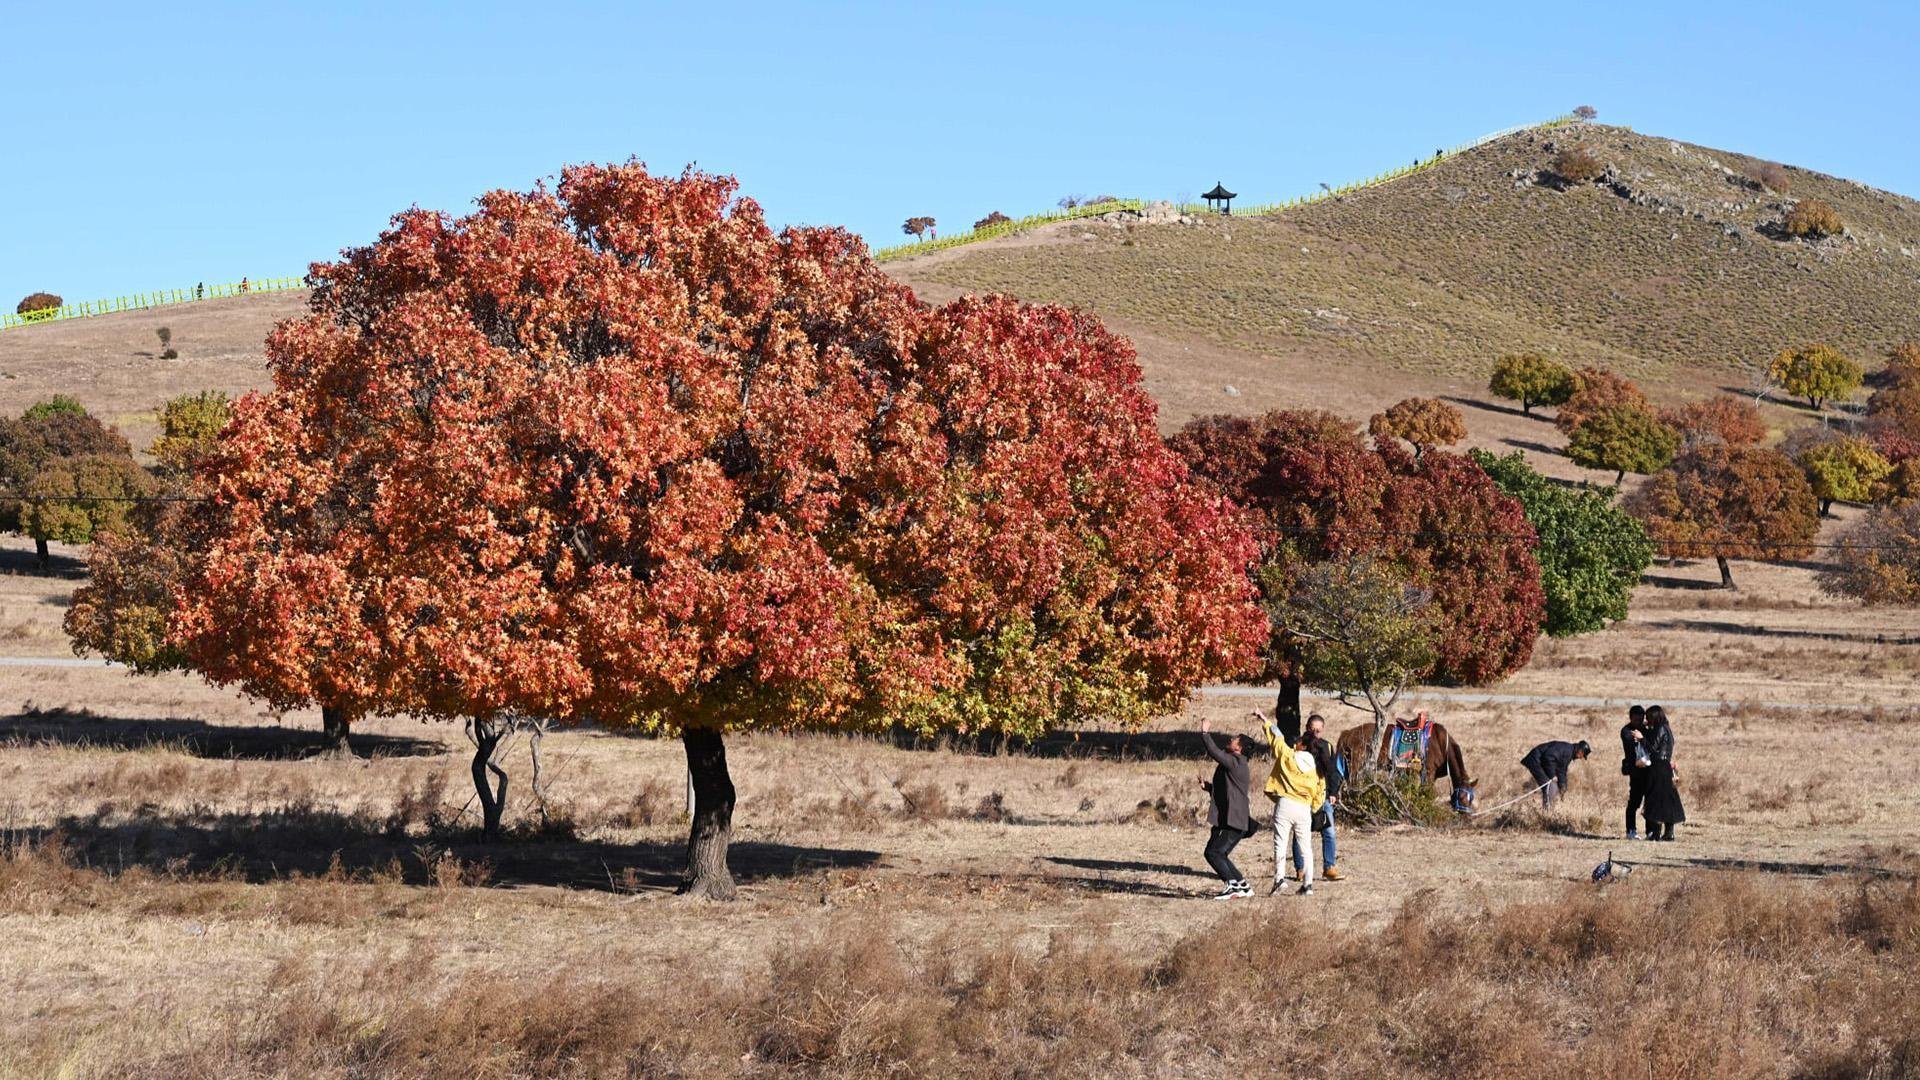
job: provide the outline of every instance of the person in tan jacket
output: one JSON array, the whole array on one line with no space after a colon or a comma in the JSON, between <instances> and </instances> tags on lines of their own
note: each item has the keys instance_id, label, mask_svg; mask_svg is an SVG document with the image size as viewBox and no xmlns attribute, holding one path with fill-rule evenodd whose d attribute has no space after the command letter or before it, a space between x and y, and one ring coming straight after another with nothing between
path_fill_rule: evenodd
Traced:
<instances>
[{"instance_id":1,"label":"person in tan jacket","mask_svg":"<svg viewBox=\"0 0 1920 1080\"><path fill-rule=\"evenodd\" d=\"M1275 865L1273 886L1269 895L1280 893L1285 881L1285 867L1290 852L1301 856L1299 895L1311 895L1313 891L1312 815L1325 804L1326 780L1318 775L1313 753L1305 749L1292 749L1276 737L1274 744L1275 761L1265 786L1265 793L1274 801Z\"/></svg>"}]
</instances>

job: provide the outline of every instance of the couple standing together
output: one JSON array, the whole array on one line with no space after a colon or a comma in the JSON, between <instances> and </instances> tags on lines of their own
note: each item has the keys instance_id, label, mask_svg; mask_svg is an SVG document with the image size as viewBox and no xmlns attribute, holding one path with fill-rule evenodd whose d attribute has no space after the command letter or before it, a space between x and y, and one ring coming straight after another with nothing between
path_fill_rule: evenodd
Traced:
<instances>
[{"instance_id":1,"label":"couple standing together","mask_svg":"<svg viewBox=\"0 0 1920 1080\"><path fill-rule=\"evenodd\" d=\"M1276 724L1257 710L1251 714L1262 721L1274 753L1274 764L1263 790L1274 803L1274 883L1269 895L1279 893L1285 882L1285 866L1289 848L1301 884L1299 895L1313 894L1312 832L1320 832L1325 880L1341 880L1343 876L1336 868L1336 835L1332 816L1342 780L1331 747L1324 737L1325 720L1317 714L1310 716L1300 741L1290 749ZM1249 809L1251 741L1241 734L1230 735L1224 748L1214 742L1209 719L1202 719L1201 734L1206 752L1216 763L1214 775L1200 785L1211 793L1209 820L1211 831L1204 858L1225 885L1217 900L1251 897L1252 888L1229 857L1235 846L1254 831Z\"/></svg>"}]
</instances>

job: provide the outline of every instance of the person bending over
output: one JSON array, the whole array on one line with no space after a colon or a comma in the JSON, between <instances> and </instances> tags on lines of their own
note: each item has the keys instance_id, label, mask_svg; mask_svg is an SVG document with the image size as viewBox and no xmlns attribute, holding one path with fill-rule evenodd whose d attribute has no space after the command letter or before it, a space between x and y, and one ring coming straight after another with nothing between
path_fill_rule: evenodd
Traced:
<instances>
[{"instance_id":1,"label":"person bending over","mask_svg":"<svg viewBox=\"0 0 1920 1080\"><path fill-rule=\"evenodd\" d=\"M1555 740L1536 745L1520 762L1526 769L1541 792L1543 809L1551 809L1568 786L1568 769L1573 761L1585 759L1590 754L1590 745L1583 740L1577 743Z\"/></svg>"}]
</instances>

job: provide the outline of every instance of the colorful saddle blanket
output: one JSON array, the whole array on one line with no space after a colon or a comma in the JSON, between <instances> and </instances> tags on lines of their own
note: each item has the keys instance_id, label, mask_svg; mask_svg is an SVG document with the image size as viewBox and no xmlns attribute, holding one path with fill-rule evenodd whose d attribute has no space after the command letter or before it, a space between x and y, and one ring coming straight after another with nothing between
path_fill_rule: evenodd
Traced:
<instances>
[{"instance_id":1,"label":"colorful saddle blanket","mask_svg":"<svg viewBox=\"0 0 1920 1080\"><path fill-rule=\"evenodd\" d=\"M1431 735L1432 722L1428 721L1415 728L1408 728L1397 724L1390 728L1388 735L1388 752L1390 765L1396 769L1418 769L1424 760Z\"/></svg>"}]
</instances>

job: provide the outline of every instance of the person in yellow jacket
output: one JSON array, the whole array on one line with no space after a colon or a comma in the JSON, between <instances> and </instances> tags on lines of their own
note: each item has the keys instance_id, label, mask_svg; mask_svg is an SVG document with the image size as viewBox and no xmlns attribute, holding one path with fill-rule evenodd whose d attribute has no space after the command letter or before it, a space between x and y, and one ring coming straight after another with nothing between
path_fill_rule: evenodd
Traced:
<instances>
[{"instance_id":1,"label":"person in yellow jacket","mask_svg":"<svg viewBox=\"0 0 1920 1080\"><path fill-rule=\"evenodd\" d=\"M1274 883L1269 895L1279 893L1285 881L1285 868L1289 850L1298 857L1301 881L1300 895L1311 895L1313 891L1312 815L1325 804L1326 781L1318 775L1313 755L1309 750L1289 748L1275 723L1261 714L1268 738L1274 750L1274 764L1265 786L1266 795L1274 802L1274 844L1275 858Z\"/></svg>"}]
</instances>

